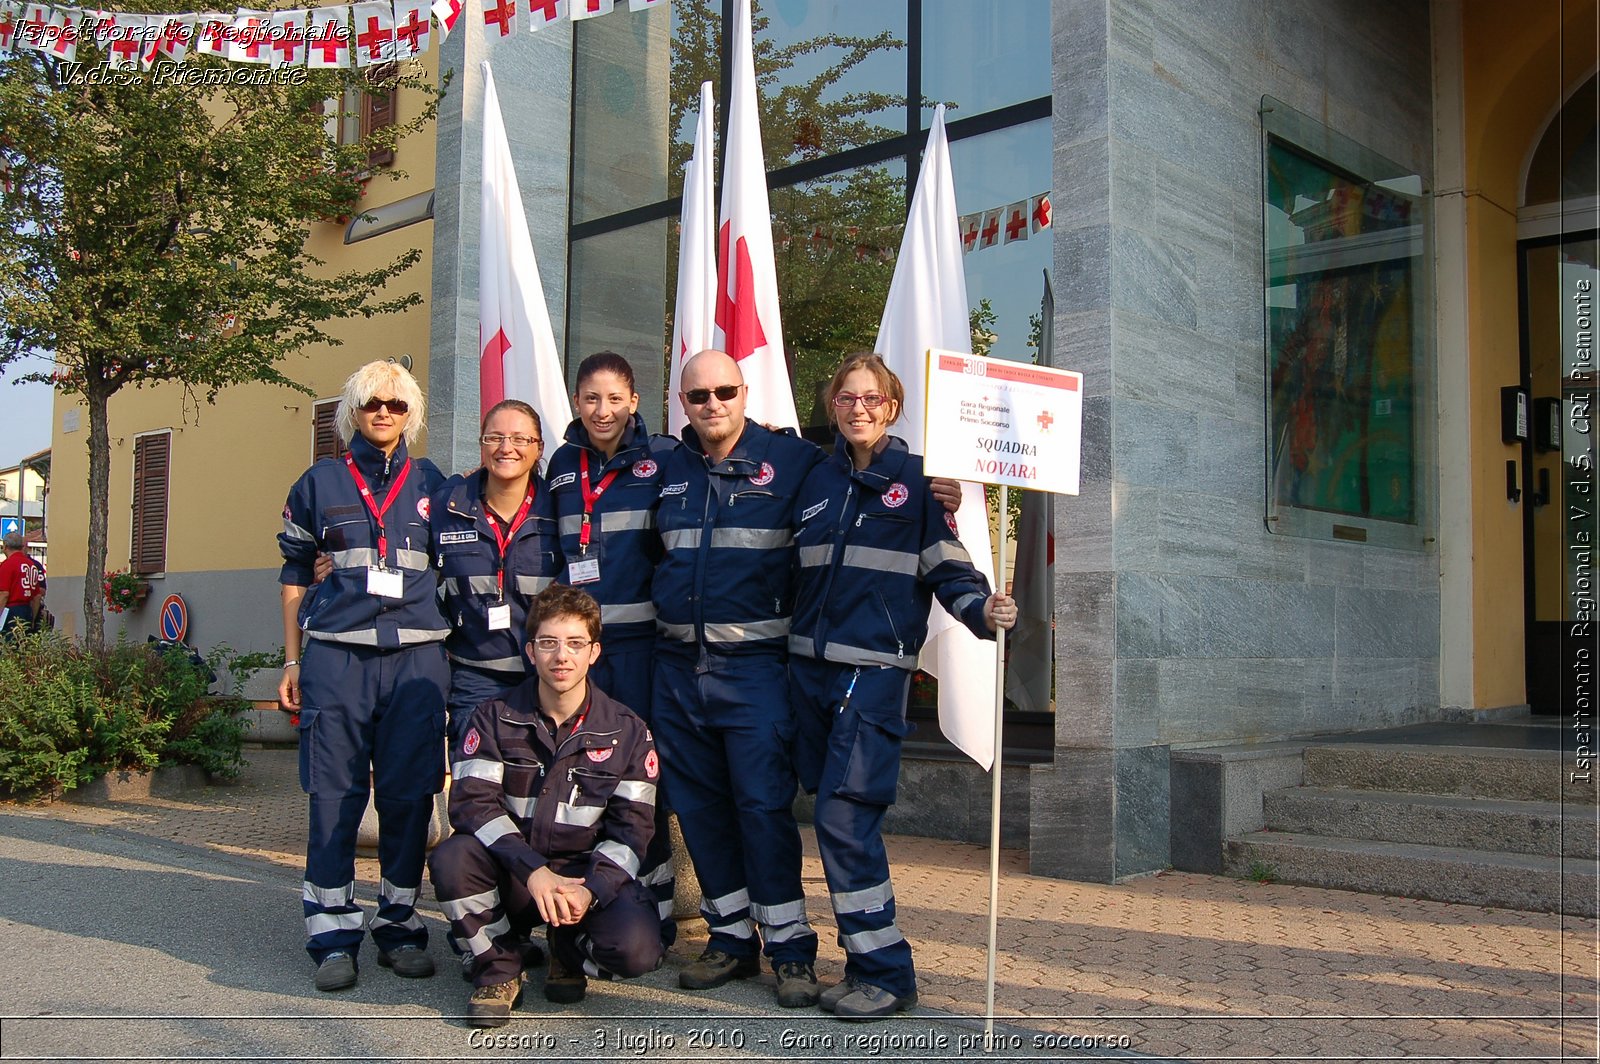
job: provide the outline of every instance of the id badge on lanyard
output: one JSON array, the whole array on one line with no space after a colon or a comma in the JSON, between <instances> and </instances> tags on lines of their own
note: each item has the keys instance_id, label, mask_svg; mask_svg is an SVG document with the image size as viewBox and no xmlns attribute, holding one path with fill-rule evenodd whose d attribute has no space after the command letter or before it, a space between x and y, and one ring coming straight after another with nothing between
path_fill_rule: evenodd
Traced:
<instances>
[{"instance_id":1,"label":"id badge on lanyard","mask_svg":"<svg viewBox=\"0 0 1600 1064\"><path fill-rule=\"evenodd\" d=\"M404 597L404 576L402 571L369 566L367 578L367 592L378 597L397 599Z\"/></svg>"},{"instance_id":2,"label":"id badge on lanyard","mask_svg":"<svg viewBox=\"0 0 1600 1064\"><path fill-rule=\"evenodd\" d=\"M381 507L374 500L364 477L356 466L351 455L346 452L345 463L362 499L375 522L378 558L378 565L368 567L367 592L377 597L399 599L404 598L404 575L400 570L387 568L387 537L384 522L384 516L397 498L410 472L411 462L408 458L397 475Z\"/></svg>"}]
</instances>

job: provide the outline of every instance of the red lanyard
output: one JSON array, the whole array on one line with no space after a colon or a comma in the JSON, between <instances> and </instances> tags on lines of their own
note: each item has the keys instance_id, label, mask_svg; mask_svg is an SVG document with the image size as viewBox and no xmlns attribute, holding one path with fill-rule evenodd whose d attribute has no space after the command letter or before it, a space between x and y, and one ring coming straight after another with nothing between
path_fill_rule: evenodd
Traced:
<instances>
[{"instance_id":1,"label":"red lanyard","mask_svg":"<svg viewBox=\"0 0 1600 1064\"><path fill-rule=\"evenodd\" d=\"M594 505L618 475L621 470L614 470L604 476L597 487L591 489L588 456L588 451L584 450L580 452L581 475L580 480L584 505L579 537L581 551L586 553L591 537L591 513Z\"/></svg>"},{"instance_id":2,"label":"red lanyard","mask_svg":"<svg viewBox=\"0 0 1600 1064\"><path fill-rule=\"evenodd\" d=\"M348 451L345 456L345 463L361 496L377 525L379 568L387 567L387 541L384 520L384 516L395 500L408 476L412 461L408 457L395 479L380 509L375 502L371 491L365 479L355 464Z\"/></svg>"},{"instance_id":3,"label":"red lanyard","mask_svg":"<svg viewBox=\"0 0 1600 1064\"><path fill-rule=\"evenodd\" d=\"M497 517L485 501L485 513L489 526L494 534L499 551L499 564L497 572L497 581L500 601L504 603L504 579L509 545L528 516L534 501L535 488L530 475L528 493L512 521L507 533L502 537Z\"/></svg>"}]
</instances>

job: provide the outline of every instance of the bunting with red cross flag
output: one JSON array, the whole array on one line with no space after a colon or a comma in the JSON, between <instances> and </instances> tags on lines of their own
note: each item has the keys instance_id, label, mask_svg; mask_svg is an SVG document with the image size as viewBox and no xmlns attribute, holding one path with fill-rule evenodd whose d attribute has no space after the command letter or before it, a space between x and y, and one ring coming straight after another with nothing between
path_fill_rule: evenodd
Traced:
<instances>
[{"instance_id":1,"label":"bunting with red cross flag","mask_svg":"<svg viewBox=\"0 0 1600 1064\"><path fill-rule=\"evenodd\" d=\"M629 0L629 8L630 12L636 12L659 7L666 7L668 0Z\"/></svg>"},{"instance_id":2,"label":"bunting with red cross flag","mask_svg":"<svg viewBox=\"0 0 1600 1064\"><path fill-rule=\"evenodd\" d=\"M567 19L569 10L569 0L530 0L530 29L536 31Z\"/></svg>"},{"instance_id":3,"label":"bunting with red cross flag","mask_svg":"<svg viewBox=\"0 0 1600 1064\"><path fill-rule=\"evenodd\" d=\"M0 56L7 56L13 54L21 12L19 5L11 0L0 0Z\"/></svg>"},{"instance_id":4,"label":"bunting with red cross flag","mask_svg":"<svg viewBox=\"0 0 1600 1064\"><path fill-rule=\"evenodd\" d=\"M572 21L579 21L610 13L614 8L614 0L568 0L570 7L570 16Z\"/></svg>"},{"instance_id":5,"label":"bunting with red cross flag","mask_svg":"<svg viewBox=\"0 0 1600 1064\"><path fill-rule=\"evenodd\" d=\"M142 69L149 70L157 59L181 62L187 53L193 37L195 16L187 14L157 16L159 23L147 44L146 51L141 63Z\"/></svg>"},{"instance_id":6,"label":"bunting with red cross flag","mask_svg":"<svg viewBox=\"0 0 1600 1064\"><path fill-rule=\"evenodd\" d=\"M431 43L430 0L394 0L395 38L395 58L400 60L412 58L427 52Z\"/></svg>"},{"instance_id":7,"label":"bunting with red cross flag","mask_svg":"<svg viewBox=\"0 0 1600 1064\"><path fill-rule=\"evenodd\" d=\"M268 12L241 8L236 13L232 21L231 39L227 42L227 58L230 62L266 65L270 61L269 45L270 29L270 16Z\"/></svg>"},{"instance_id":8,"label":"bunting with red cross flag","mask_svg":"<svg viewBox=\"0 0 1600 1064\"><path fill-rule=\"evenodd\" d=\"M1003 209L1003 218L1004 244L1028 239L1029 234L1029 201L1023 200L1009 205Z\"/></svg>"},{"instance_id":9,"label":"bunting with red cross flag","mask_svg":"<svg viewBox=\"0 0 1600 1064\"><path fill-rule=\"evenodd\" d=\"M431 10L440 27L440 35L441 41L446 40L449 33L455 28L461 13L463 0L434 0Z\"/></svg>"},{"instance_id":10,"label":"bunting with red cross flag","mask_svg":"<svg viewBox=\"0 0 1600 1064\"><path fill-rule=\"evenodd\" d=\"M271 65L274 69L304 66L306 62L306 25L307 11L302 9L274 13L270 20L270 33Z\"/></svg>"},{"instance_id":11,"label":"bunting with red cross flag","mask_svg":"<svg viewBox=\"0 0 1600 1064\"><path fill-rule=\"evenodd\" d=\"M54 57L69 62L75 61L80 32L81 10L76 8L58 8L51 11L45 30L45 39L48 43L45 50Z\"/></svg>"},{"instance_id":12,"label":"bunting with red cross flag","mask_svg":"<svg viewBox=\"0 0 1600 1064\"><path fill-rule=\"evenodd\" d=\"M392 61L394 54L394 9L387 0L365 2L353 5L352 9L355 37L354 55L357 67L367 67Z\"/></svg>"},{"instance_id":13,"label":"bunting with red cross flag","mask_svg":"<svg viewBox=\"0 0 1600 1064\"><path fill-rule=\"evenodd\" d=\"M198 28L192 45L196 53L220 58L227 55L232 17L221 13L208 13L201 15L197 23Z\"/></svg>"},{"instance_id":14,"label":"bunting with red cross flag","mask_svg":"<svg viewBox=\"0 0 1600 1064\"><path fill-rule=\"evenodd\" d=\"M986 249L997 245L1001 229L1001 220L1004 212L1000 209L982 212L978 238L978 249Z\"/></svg>"},{"instance_id":15,"label":"bunting with red cross flag","mask_svg":"<svg viewBox=\"0 0 1600 1064\"><path fill-rule=\"evenodd\" d=\"M961 216L959 223L962 250L964 255L974 250L977 245L982 215L980 212Z\"/></svg>"},{"instance_id":16,"label":"bunting with red cross flag","mask_svg":"<svg viewBox=\"0 0 1600 1064\"><path fill-rule=\"evenodd\" d=\"M116 13L111 20L111 27L105 57L105 65L110 69L132 69L138 66L146 33L147 17L141 14Z\"/></svg>"},{"instance_id":17,"label":"bunting with red cross flag","mask_svg":"<svg viewBox=\"0 0 1600 1064\"><path fill-rule=\"evenodd\" d=\"M351 66L349 20L349 8L341 6L316 8L312 10L307 46L307 66L314 69L343 69Z\"/></svg>"},{"instance_id":18,"label":"bunting with red cross flag","mask_svg":"<svg viewBox=\"0 0 1600 1064\"><path fill-rule=\"evenodd\" d=\"M504 38L515 35L518 28L518 13L516 0L482 0L482 6L486 35ZM532 5L532 14L531 18L534 28L538 28L539 14L539 4L535 1Z\"/></svg>"},{"instance_id":19,"label":"bunting with red cross flag","mask_svg":"<svg viewBox=\"0 0 1600 1064\"><path fill-rule=\"evenodd\" d=\"M26 6L24 15L18 27L16 48L40 51L44 50L46 35L51 13L48 4L31 3Z\"/></svg>"},{"instance_id":20,"label":"bunting with red cross flag","mask_svg":"<svg viewBox=\"0 0 1600 1064\"><path fill-rule=\"evenodd\" d=\"M1053 210L1049 191L1031 197L1030 220L1032 232L1036 233L1042 230L1051 228Z\"/></svg>"}]
</instances>

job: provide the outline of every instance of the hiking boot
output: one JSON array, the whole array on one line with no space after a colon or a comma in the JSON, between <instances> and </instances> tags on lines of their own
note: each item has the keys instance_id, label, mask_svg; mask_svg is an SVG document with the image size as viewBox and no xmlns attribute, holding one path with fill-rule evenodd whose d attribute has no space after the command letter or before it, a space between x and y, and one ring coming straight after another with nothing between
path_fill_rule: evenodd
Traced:
<instances>
[{"instance_id":1,"label":"hiking boot","mask_svg":"<svg viewBox=\"0 0 1600 1064\"><path fill-rule=\"evenodd\" d=\"M585 998L587 986L587 977L581 969L572 969L567 967L553 947L548 954L548 967L543 992L547 1001L557 1004L566 1005L578 1003Z\"/></svg>"},{"instance_id":2,"label":"hiking boot","mask_svg":"<svg viewBox=\"0 0 1600 1064\"><path fill-rule=\"evenodd\" d=\"M378 962L381 967L390 968L399 976L405 978L427 978L435 975L435 964L431 957L423 947L411 944L406 944L389 951L379 950Z\"/></svg>"},{"instance_id":3,"label":"hiking boot","mask_svg":"<svg viewBox=\"0 0 1600 1064\"><path fill-rule=\"evenodd\" d=\"M506 982L478 987L473 992L467 1005L466 1022L471 1027L504 1027L509 1021L511 1011L520 1003L523 989L523 979L519 976Z\"/></svg>"},{"instance_id":4,"label":"hiking boot","mask_svg":"<svg viewBox=\"0 0 1600 1064\"><path fill-rule=\"evenodd\" d=\"M789 1008L808 1007L819 1003L820 989L813 965L801 962L780 963L776 968L777 983L776 992L777 1003L782 1007Z\"/></svg>"},{"instance_id":5,"label":"hiking boot","mask_svg":"<svg viewBox=\"0 0 1600 1064\"><path fill-rule=\"evenodd\" d=\"M852 977L847 975L839 982L821 993L818 1002L819 1007L826 1012L833 1013L839 1001L855 991L861 985Z\"/></svg>"},{"instance_id":6,"label":"hiking boot","mask_svg":"<svg viewBox=\"0 0 1600 1064\"><path fill-rule=\"evenodd\" d=\"M328 954L319 962L315 976L315 986L319 991L328 992L342 990L354 986L357 980L357 969L354 955L345 951L335 951Z\"/></svg>"},{"instance_id":7,"label":"hiking boot","mask_svg":"<svg viewBox=\"0 0 1600 1064\"><path fill-rule=\"evenodd\" d=\"M883 988L863 982L856 982L854 991L837 1001L833 1010L837 1018L856 1021L876 1019L913 1008L917 1002L917 995L914 990L905 996L900 997Z\"/></svg>"},{"instance_id":8,"label":"hiking boot","mask_svg":"<svg viewBox=\"0 0 1600 1064\"><path fill-rule=\"evenodd\" d=\"M694 990L704 990L719 987L732 980L749 978L759 973L759 956L735 957L715 947L710 947L703 952L698 959L679 973L679 988Z\"/></svg>"}]
</instances>

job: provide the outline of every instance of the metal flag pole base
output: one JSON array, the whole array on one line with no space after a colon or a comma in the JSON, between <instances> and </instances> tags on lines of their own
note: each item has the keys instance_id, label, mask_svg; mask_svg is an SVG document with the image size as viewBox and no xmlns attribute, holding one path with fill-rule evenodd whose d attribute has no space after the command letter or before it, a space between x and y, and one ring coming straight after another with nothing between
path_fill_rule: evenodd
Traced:
<instances>
[{"instance_id":1,"label":"metal flag pole base","mask_svg":"<svg viewBox=\"0 0 1600 1064\"><path fill-rule=\"evenodd\" d=\"M987 982L984 1039L985 1051L993 1052L994 1046L994 1032L999 880L1003 712L1006 629L996 625L996 656L990 846L989 920L987 956ZM999 485L999 541L996 583L1003 590L1006 561L1006 547L1009 534L1009 489L1004 485Z\"/></svg>"}]
</instances>

